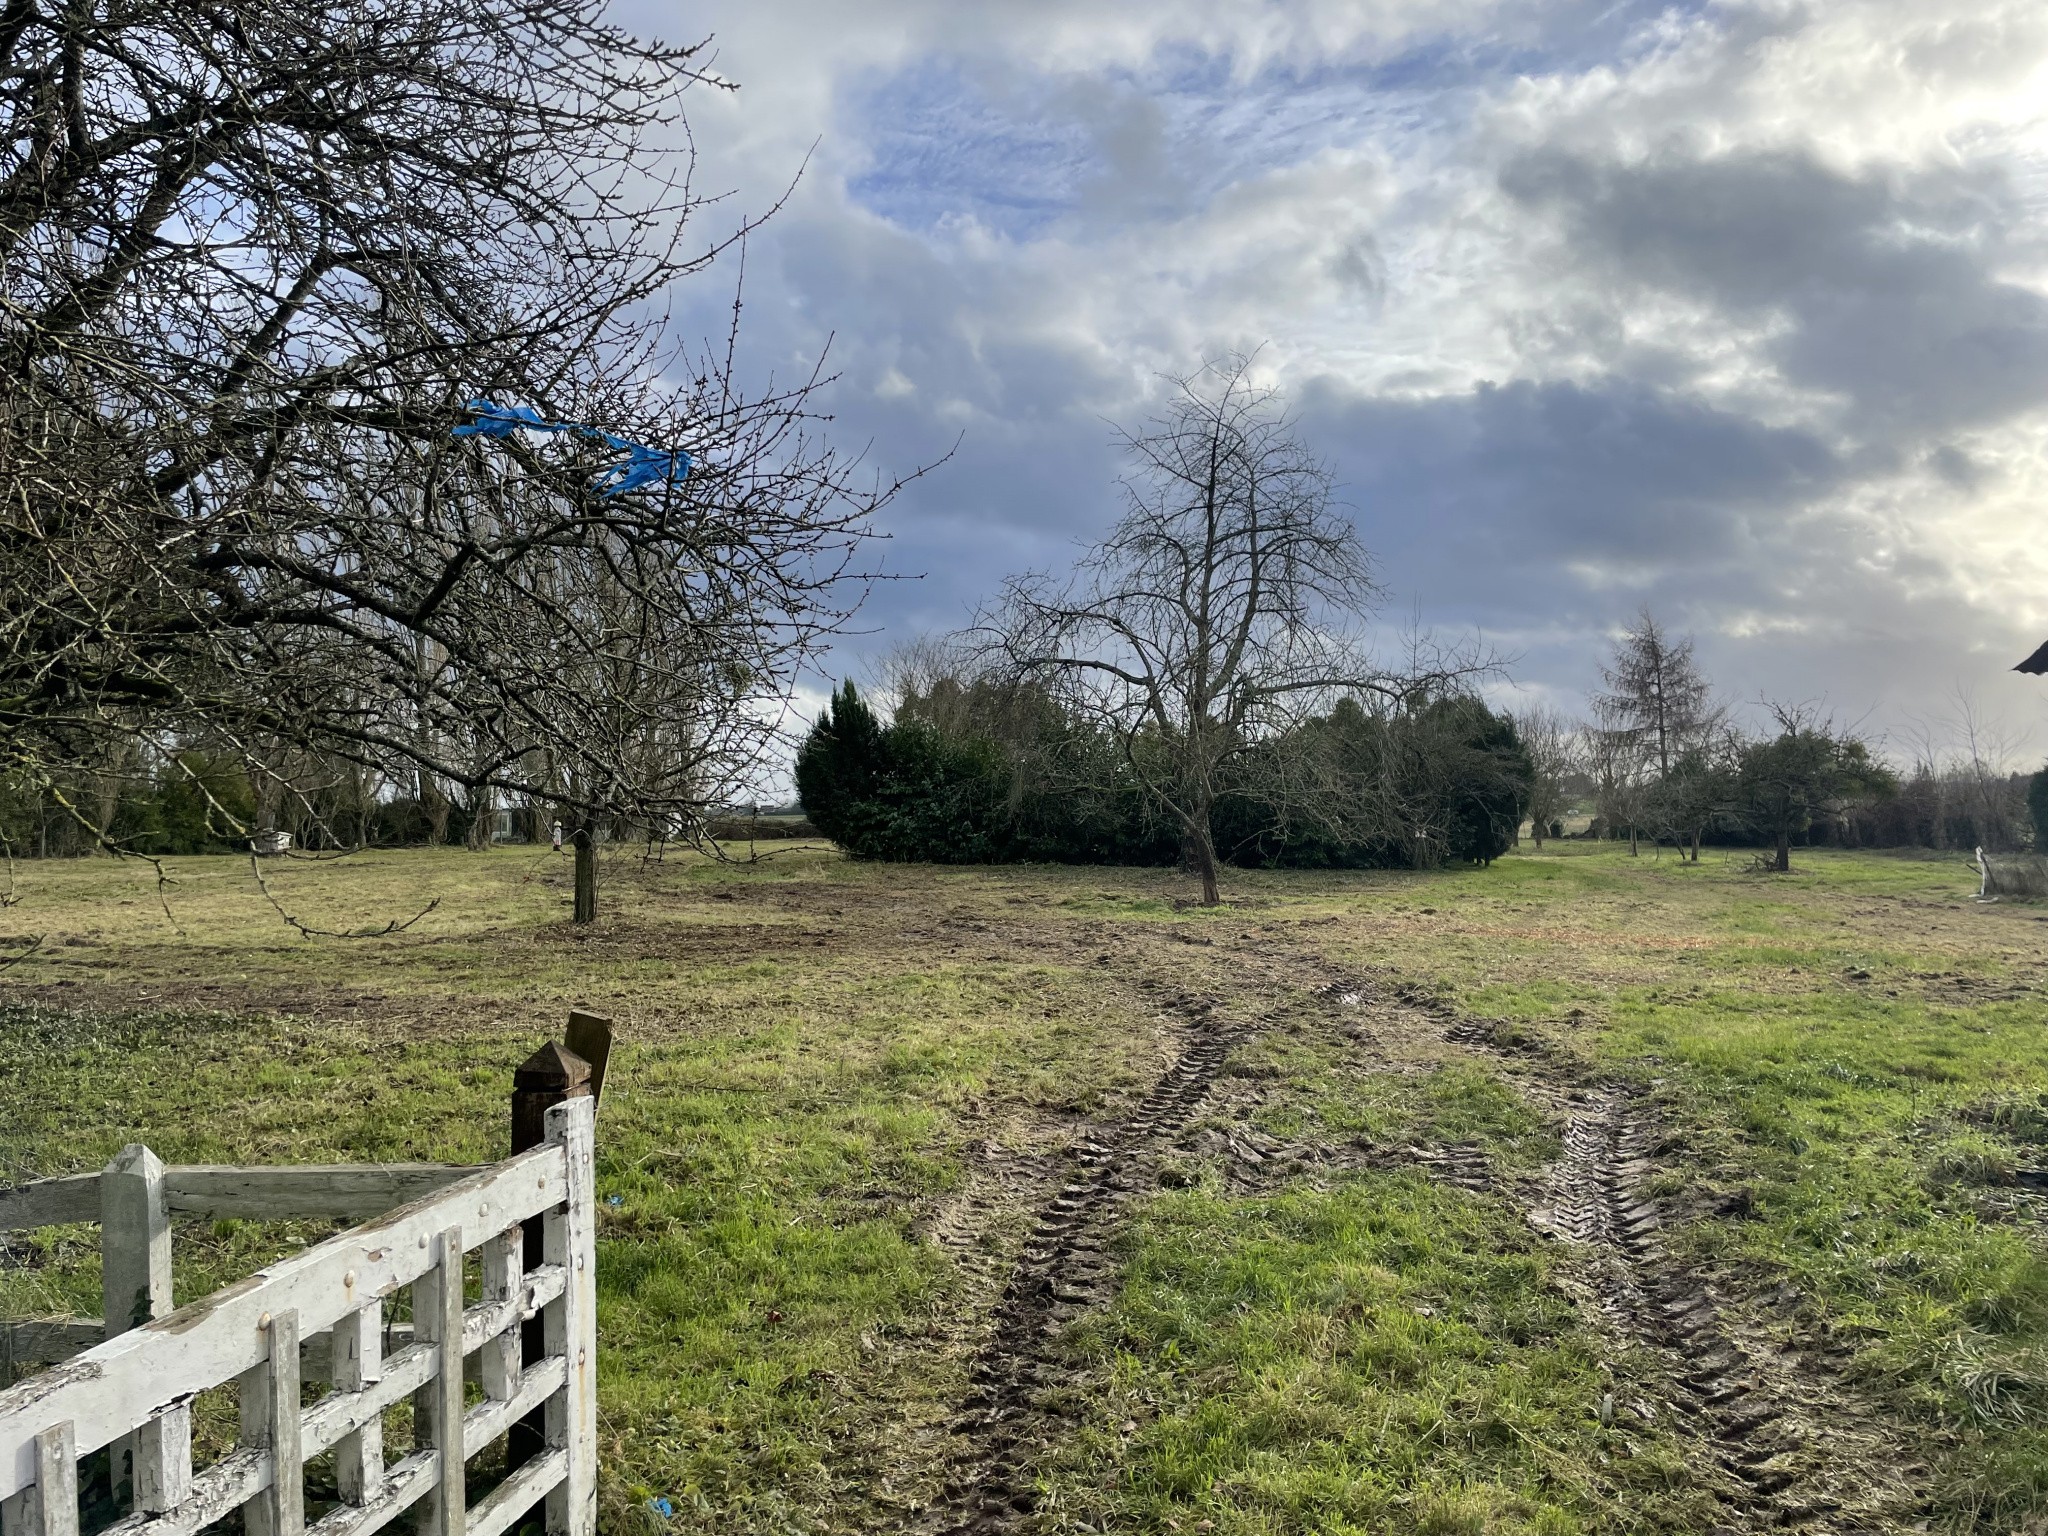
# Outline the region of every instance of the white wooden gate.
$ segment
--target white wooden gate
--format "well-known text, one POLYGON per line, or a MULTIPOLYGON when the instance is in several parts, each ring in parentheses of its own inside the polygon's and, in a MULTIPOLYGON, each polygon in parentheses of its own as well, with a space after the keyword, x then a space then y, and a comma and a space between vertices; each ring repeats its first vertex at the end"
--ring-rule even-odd
POLYGON ((498 1536, 543 1500, 549 1536, 593 1536, 596 1492, 593 1134, 595 1099, 570 1098, 547 1112, 545 1144, 472 1174, 161 1318, 108 1339, 0 1393, 0 1528, 6 1536, 78 1536, 78 1458, 107 1446, 122 1450, 132 1466, 132 1512, 107 1529, 109 1536, 190 1536, 239 1507, 247 1536, 368 1536, 424 1501, 423 1529, 435 1536, 498 1536), (469 1509, 464 1506, 466 1461, 537 1409, 545 1415, 544 1448, 469 1509), (237 1447, 195 1475, 190 1404, 200 1392, 231 1383, 239 1385, 240 1431, 237 1447), (333 1449, 342 1504, 308 1525, 303 1480, 305 1460, 333 1449), (387 1465, 381 1434, 385 1409, 412 1399, 417 1448, 387 1465), (331 1391, 302 1407, 301 1342, 326 1335, 331 1391), (384 1301, 410 1285, 414 1321, 409 1343, 385 1355, 384 1301), (540 1359, 524 1359, 521 1324, 539 1312, 546 1340, 540 1359), (542 1221, 542 1263, 525 1268, 521 1223, 542 1221), (479 1251, 483 1297, 465 1307, 463 1258, 479 1251), (473 1354, 484 1400, 466 1407, 463 1366, 473 1354))

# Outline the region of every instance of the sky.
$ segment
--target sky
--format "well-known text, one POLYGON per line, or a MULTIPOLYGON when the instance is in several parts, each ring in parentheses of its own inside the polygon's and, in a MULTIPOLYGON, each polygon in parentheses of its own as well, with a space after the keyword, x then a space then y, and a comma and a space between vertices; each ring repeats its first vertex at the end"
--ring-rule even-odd
MULTIPOLYGON (((1926 732, 1954 742, 1963 702, 2029 768, 2048 752, 2048 682, 2008 670, 2048 635, 2048 10, 2036 0, 1687 4, 1402 0, 1333 3, 825 0, 626 1, 619 19, 672 40, 708 38, 707 60, 739 89, 690 95, 699 186, 731 196, 702 215, 706 230, 789 197, 747 246, 743 372, 789 376, 828 352, 835 439, 892 476, 952 454, 885 512, 882 582, 829 667, 856 673, 898 640, 959 626, 1008 573, 1062 568, 1118 514, 1116 428, 1140 424, 1170 372, 1245 349, 1289 399, 1378 565, 1388 643, 1409 623, 1476 639, 1513 658, 1496 699, 1581 713, 1615 637, 1643 605, 1682 634, 1731 703, 1816 702, 1907 755, 1926 732)), ((712 325, 730 298, 731 270, 695 279, 683 319, 712 325)))

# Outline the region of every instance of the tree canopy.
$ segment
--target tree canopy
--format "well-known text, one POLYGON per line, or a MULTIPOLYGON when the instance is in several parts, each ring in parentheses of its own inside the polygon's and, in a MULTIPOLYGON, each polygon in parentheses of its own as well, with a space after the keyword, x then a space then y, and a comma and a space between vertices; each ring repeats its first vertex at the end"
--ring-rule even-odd
POLYGON ((1896 792, 1897 782, 1891 771, 1872 757, 1866 743, 1809 710, 1775 705, 1777 734, 1750 743, 1740 752, 1739 789, 1745 813, 1757 830, 1772 839, 1776 870, 1790 870, 1790 838, 1806 831, 1821 815, 1838 815, 1848 801, 1896 792))
MULTIPOLYGON (((1140 787, 1177 826, 1206 905, 1218 902, 1216 808, 1230 778, 1253 764, 1283 768, 1272 747, 1343 693, 1369 692, 1394 701, 1442 691, 1480 668, 1444 665, 1397 677, 1368 656, 1359 629, 1378 599, 1370 559, 1351 521, 1331 507, 1329 473, 1298 433, 1277 392, 1256 382, 1253 359, 1232 355, 1168 381, 1161 413, 1122 439, 1128 463, 1124 516, 1064 581, 1034 574, 1013 579, 982 627, 1006 667, 1051 689, 1116 746, 1118 772, 1140 787)), ((1282 772, 1264 788, 1269 801, 1317 789, 1314 777, 1282 772)))

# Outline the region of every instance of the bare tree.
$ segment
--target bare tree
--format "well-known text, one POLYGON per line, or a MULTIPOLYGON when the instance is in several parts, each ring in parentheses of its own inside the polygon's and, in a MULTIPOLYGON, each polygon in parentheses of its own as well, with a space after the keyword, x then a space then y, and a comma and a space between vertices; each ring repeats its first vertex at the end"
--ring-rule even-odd
POLYGON ((1591 725, 1581 729, 1587 772, 1594 782, 1596 815, 1611 836, 1625 829, 1632 857, 1639 853, 1639 837, 1648 812, 1652 780, 1649 742, 1636 731, 1591 725))
POLYGON ((1950 731, 1957 747, 1947 774, 1961 788, 1965 810, 1975 830, 1974 842, 1995 852, 2015 851, 2023 845, 2028 818, 2015 766, 2023 757, 2024 741, 1999 718, 1986 714, 1972 690, 1958 685, 1951 693, 1950 731))
POLYGON ((1300 439, 1275 392, 1252 382, 1250 358, 1234 355, 1173 380, 1164 413, 1121 440, 1130 460, 1124 517, 1064 583, 1039 575, 1013 579, 982 629, 1021 673, 1046 680, 1117 743, 1126 769, 1175 820, 1207 906, 1220 902, 1212 813, 1232 766, 1298 724, 1340 690, 1397 695, 1446 684, 1455 672, 1438 667, 1428 678, 1394 679, 1368 661, 1356 631, 1377 596, 1369 559, 1350 523, 1331 512, 1329 473, 1300 439))
POLYGON ((1693 637, 1671 640, 1645 606, 1633 626, 1625 630, 1611 662, 1601 669, 1607 692, 1595 696, 1594 708, 1604 730, 1630 733, 1641 743, 1644 760, 1653 765, 1659 778, 1669 774, 1674 758, 1714 724, 1721 712, 1714 706, 1711 687, 1695 666, 1693 637))
POLYGON ((1567 808, 1566 782, 1579 764, 1578 732, 1573 722, 1559 712, 1547 706, 1535 706, 1514 714, 1513 719, 1520 739, 1529 756, 1532 772, 1529 809, 1533 840, 1539 852, 1552 823, 1560 819, 1567 808))
POLYGON ((745 232, 684 248, 696 197, 687 160, 651 149, 700 75, 694 49, 638 40, 567 0, 398 0, 366 12, 287 0, 251 7, 176 0, 145 6, 11 5, 0 24, 0 767, 48 784, 70 764, 118 760, 118 740, 161 745, 202 737, 240 752, 258 778, 307 753, 353 762, 433 797, 544 799, 588 819, 616 812, 688 826, 763 757, 799 668, 860 598, 854 553, 889 488, 835 456, 814 431, 815 374, 750 395, 738 386, 732 339, 686 356, 651 322, 662 294, 745 232))

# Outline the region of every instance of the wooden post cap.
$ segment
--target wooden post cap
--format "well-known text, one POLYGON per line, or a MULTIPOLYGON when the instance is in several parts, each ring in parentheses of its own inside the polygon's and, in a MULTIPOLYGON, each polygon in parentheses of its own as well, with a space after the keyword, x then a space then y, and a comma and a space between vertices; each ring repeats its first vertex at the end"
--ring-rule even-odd
POLYGON ((566 1097, 588 1092, 592 1073, 590 1063, 558 1042, 551 1041, 539 1048, 515 1070, 513 1083, 514 1093, 553 1093, 566 1097))
POLYGON ((564 1039, 568 1049, 588 1062, 590 1067, 590 1092, 592 1097, 601 1100, 612 1041, 613 1024, 610 1017, 579 1009, 571 1009, 564 1039))

